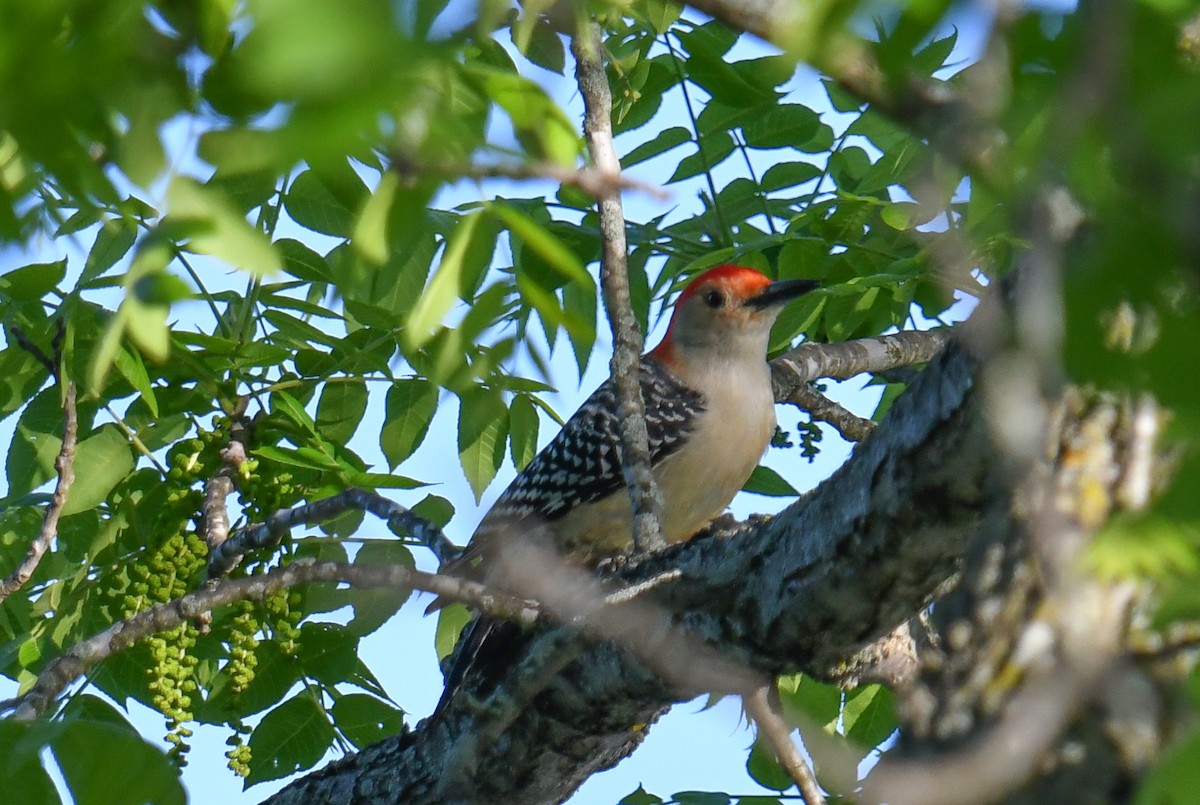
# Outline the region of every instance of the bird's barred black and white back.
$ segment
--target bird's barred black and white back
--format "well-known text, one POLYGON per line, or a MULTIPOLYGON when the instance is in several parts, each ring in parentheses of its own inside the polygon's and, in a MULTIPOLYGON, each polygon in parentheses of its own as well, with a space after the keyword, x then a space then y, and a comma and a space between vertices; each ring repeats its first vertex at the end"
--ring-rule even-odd
MULTIPOLYGON (((625 486, 622 464, 623 456, 617 413, 618 399, 614 382, 610 377, 580 407, 551 442, 526 466, 489 512, 488 520, 510 522, 532 518, 552 522, 579 505, 605 497, 625 486)), ((639 378, 645 409, 651 464, 656 465, 680 447, 705 407, 703 396, 675 377, 656 359, 644 355, 641 360, 639 378)))

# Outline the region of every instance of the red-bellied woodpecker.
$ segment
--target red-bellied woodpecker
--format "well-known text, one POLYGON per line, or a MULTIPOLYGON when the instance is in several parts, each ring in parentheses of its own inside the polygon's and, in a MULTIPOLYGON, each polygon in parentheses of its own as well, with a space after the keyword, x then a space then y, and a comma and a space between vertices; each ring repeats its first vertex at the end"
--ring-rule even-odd
MULTIPOLYGON (((663 496, 662 531, 667 542, 684 541, 724 510, 760 461, 775 430, 776 421, 770 371, 766 359, 770 330, 785 302, 814 289, 818 283, 810 280, 772 281, 755 269, 726 265, 710 269, 691 281, 676 300, 669 328, 661 343, 641 358, 639 377, 645 411, 652 470, 663 496)), ((556 547, 566 562, 589 565, 626 550, 631 544, 632 510, 623 470, 615 385, 611 377, 576 411, 553 440, 526 466, 485 515, 463 557, 452 571, 502 585, 504 581, 491 577, 489 557, 505 539, 515 539, 535 528, 556 547)), ((477 623, 461 653, 447 681, 448 693, 488 629, 477 623)))

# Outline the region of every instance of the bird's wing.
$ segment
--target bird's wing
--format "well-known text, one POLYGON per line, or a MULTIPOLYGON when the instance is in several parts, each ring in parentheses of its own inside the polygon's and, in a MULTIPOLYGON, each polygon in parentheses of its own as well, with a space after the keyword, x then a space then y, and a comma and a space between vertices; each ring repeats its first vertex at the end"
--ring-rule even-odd
MULTIPOLYGON (((617 415, 617 390, 611 377, 600 386, 570 418, 552 441, 523 469, 492 507, 454 569, 473 565, 487 547, 488 533, 521 521, 553 521, 574 508, 619 492, 625 487, 622 465, 623 455, 617 415)), ((652 467, 678 449, 704 409, 704 397, 685 385, 657 360, 644 356, 641 361, 639 377, 645 409, 652 467)))

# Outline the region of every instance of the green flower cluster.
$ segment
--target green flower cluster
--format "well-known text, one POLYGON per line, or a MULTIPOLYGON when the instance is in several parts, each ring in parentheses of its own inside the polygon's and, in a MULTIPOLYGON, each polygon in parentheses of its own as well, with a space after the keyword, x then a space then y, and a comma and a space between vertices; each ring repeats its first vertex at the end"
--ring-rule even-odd
POLYGON ((150 637, 146 640, 155 663, 152 669, 149 687, 153 694, 152 703, 167 719, 166 741, 172 745, 167 754, 181 767, 187 765, 186 754, 190 747, 186 742, 193 732, 183 724, 193 719, 192 696, 196 691, 195 670, 198 660, 190 651, 195 645, 198 634, 196 627, 190 623, 150 637))
POLYGON ((251 733, 252 729, 239 721, 230 725, 234 727, 234 731, 226 741, 226 745, 231 748, 224 753, 228 760, 227 767, 236 774, 242 777, 248 777, 250 772, 251 750, 243 737, 251 733))

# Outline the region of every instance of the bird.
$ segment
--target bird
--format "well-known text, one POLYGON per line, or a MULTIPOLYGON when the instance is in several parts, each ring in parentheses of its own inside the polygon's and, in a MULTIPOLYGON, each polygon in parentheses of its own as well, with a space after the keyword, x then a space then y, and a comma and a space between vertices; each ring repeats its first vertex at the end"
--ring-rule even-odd
MULTIPOLYGON (((645 410, 651 468, 662 494, 661 530, 667 544, 686 540, 724 511, 762 458, 776 430, 776 419, 770 370, 766 359, 771 328, 786 303, 817 288, 820 283, 807 279, 773 281, 755 268, 722 264, 698 275, 684 287, 673 307, 670 323, 660 343, 641 357, 639 379, 645 410)), ((503 587, 495 557, 507 539, 520 539, 536 530, 569 565, 588 566, 629 551, 632 545, 632 506, 624 473, 616 384, 611 376, 582 404, 553 439, 521 471, 484 516, 460 558, 442 571, 503 587)), ((446 690, 433 714, 439 715, 499 620, 483 614, 466 628, 446 679, 446 690)), ((439 599, 429 610, 447 603, 439 599)))

